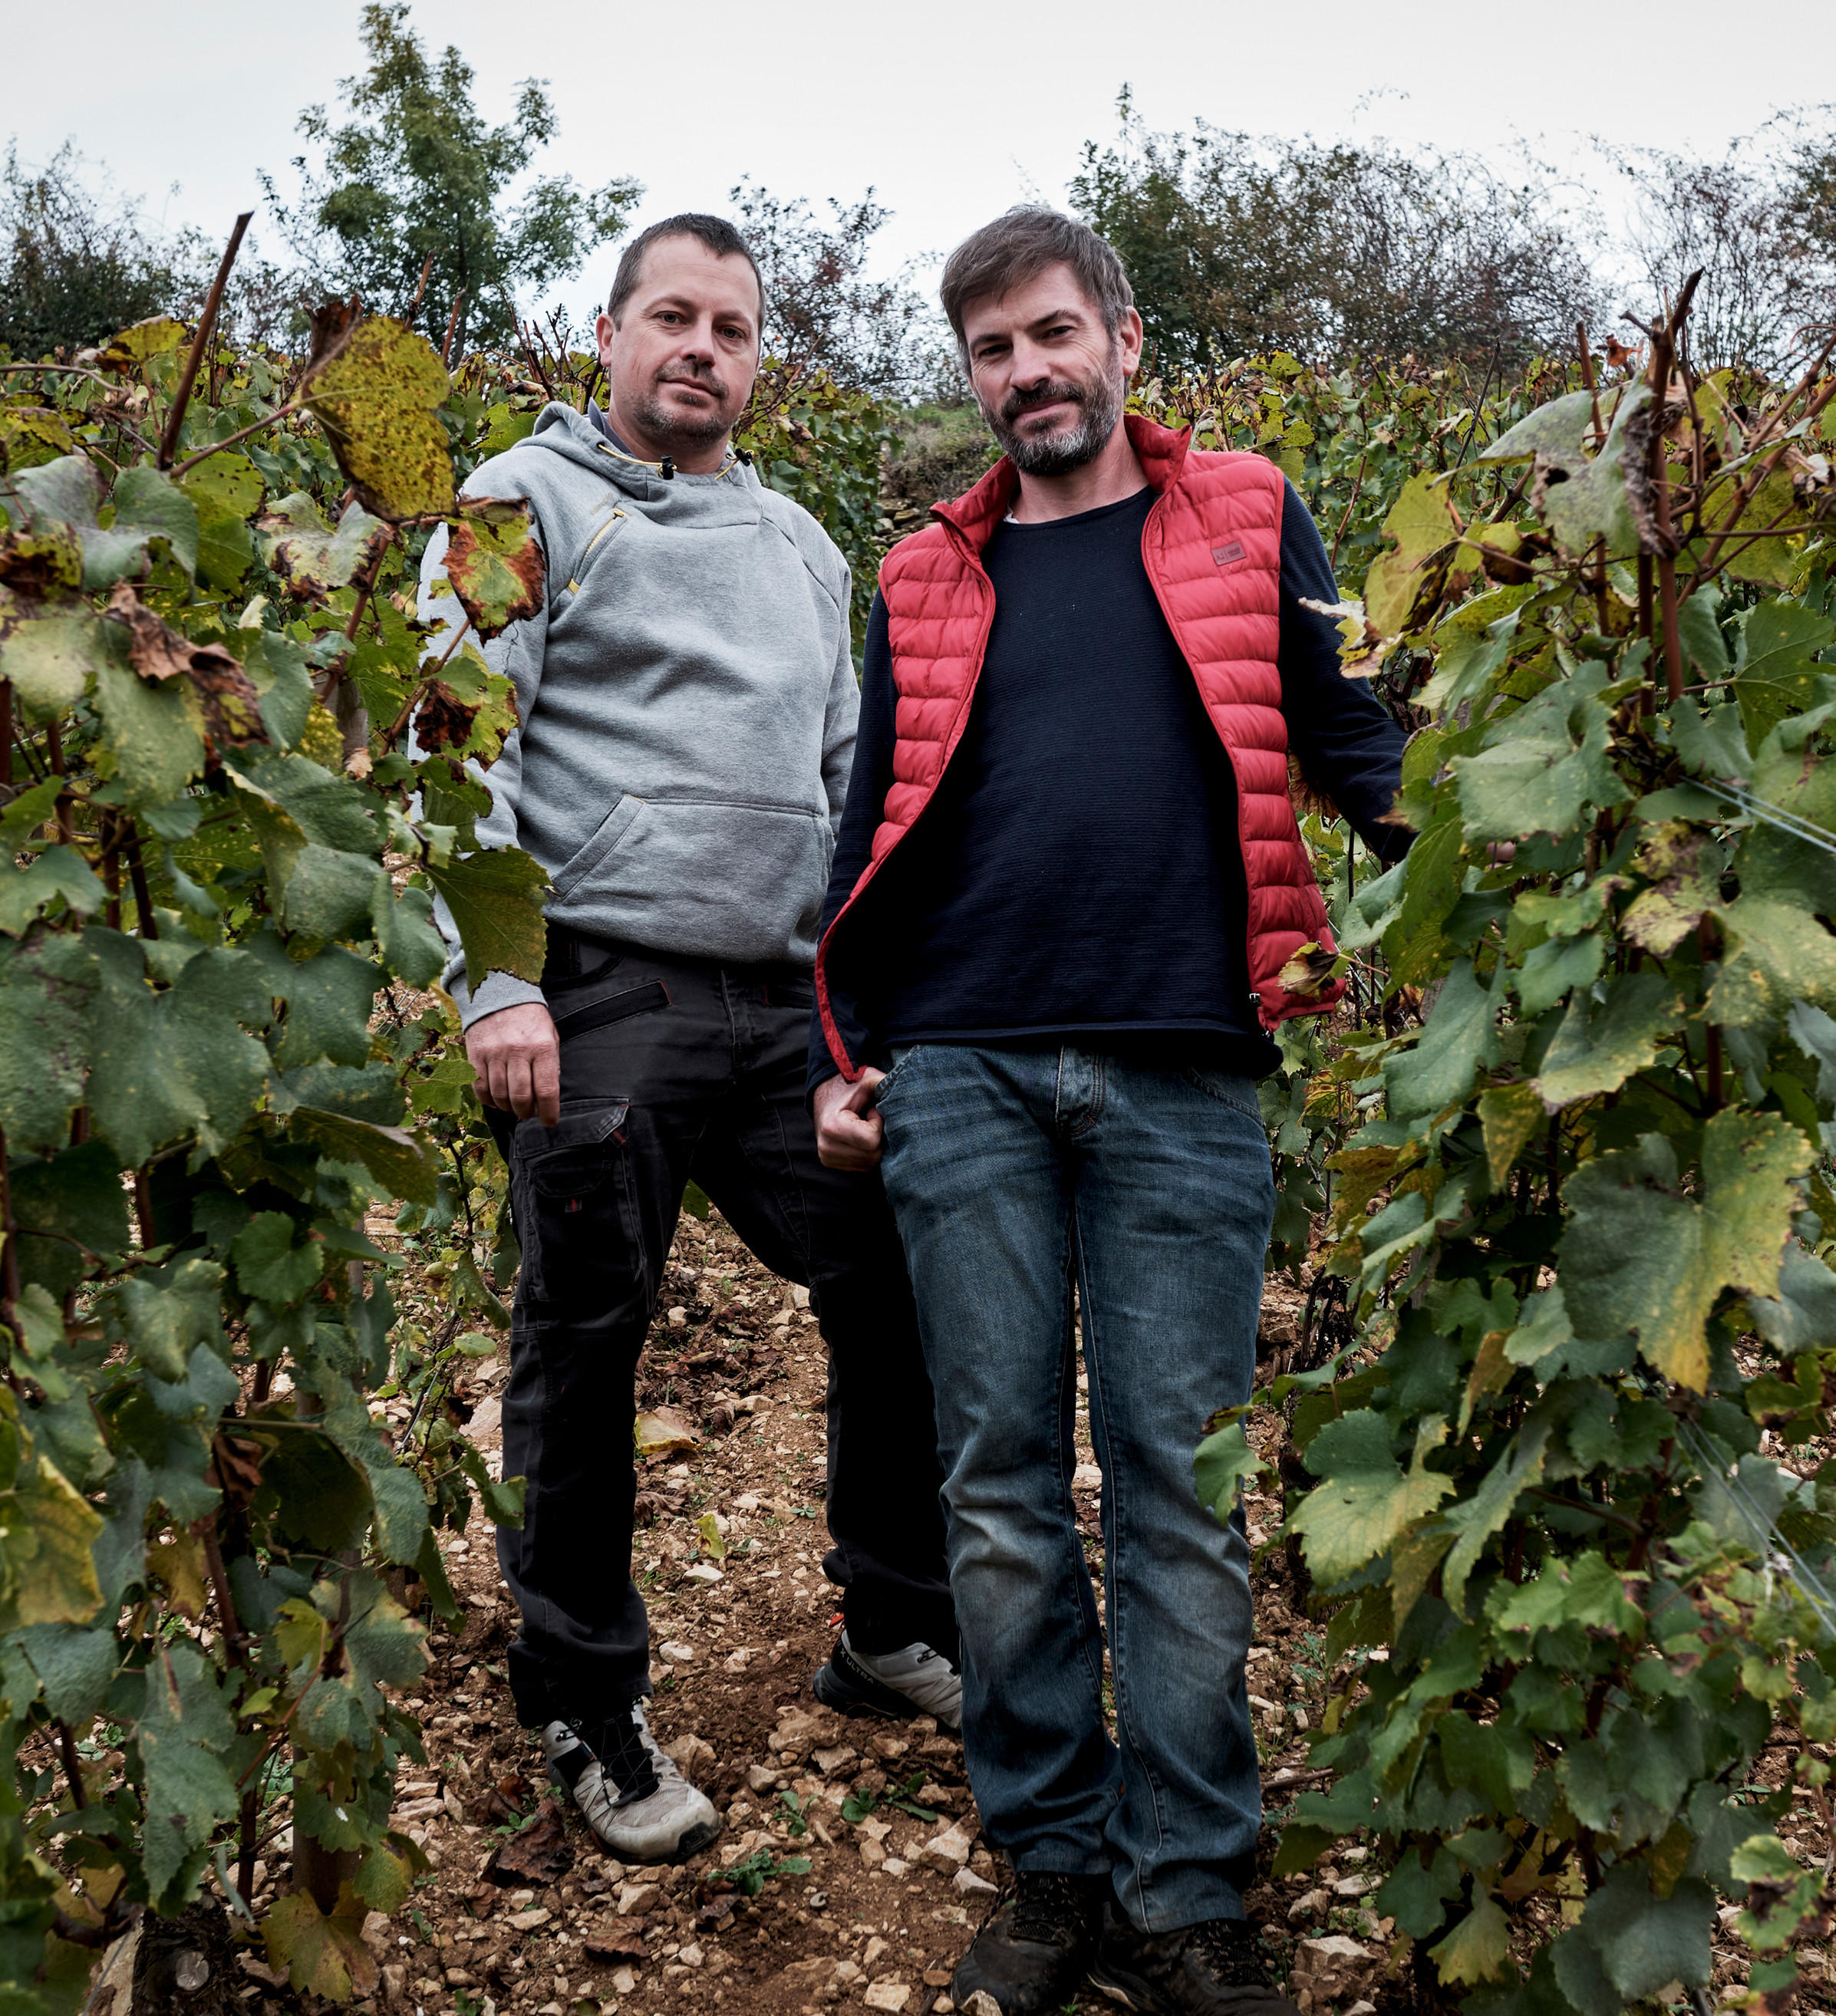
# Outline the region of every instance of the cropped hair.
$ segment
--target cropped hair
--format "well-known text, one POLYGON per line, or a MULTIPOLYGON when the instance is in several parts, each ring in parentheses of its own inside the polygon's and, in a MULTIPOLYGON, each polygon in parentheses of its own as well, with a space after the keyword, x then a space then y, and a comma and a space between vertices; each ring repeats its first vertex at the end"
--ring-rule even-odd
POLYGON ((964 331, 966 309, 976 301, 1005 294, 1058 263, 1070 265, 1086 297, 1100 313, 1106 331, 1114 339, 1124 313, 1133 305, 1132 290, 1120 259, 1109 243, 1085 224, 1043 205, 1015 206, 968 237, 952 251, 945 267, 940 290, 941 304, 956 337, 966 368, 968 362, 964 331))
POLYGON ((705 214, 682 213, 648 226, 630 243, 621 257, 607 303, 607 313, 616 325, 639 279, 644 257, 649 247, 658 239, 674 236, 693 237, 718 257, 736 254, 745 258, 754 272, 760 297, 760 321, 762 328, 765 289, 759 265, 749 245, 736 229, 725 219, 705 214))

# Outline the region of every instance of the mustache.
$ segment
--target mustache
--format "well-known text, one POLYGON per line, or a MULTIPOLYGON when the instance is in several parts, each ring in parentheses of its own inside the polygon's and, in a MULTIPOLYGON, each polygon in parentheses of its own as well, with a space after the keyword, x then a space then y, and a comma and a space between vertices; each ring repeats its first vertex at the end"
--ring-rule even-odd
POLYGON ((1011 392, 1002 405, 1001 418, 1011 423, 1034 409, 1061 401, 1087 406, 1089 400, 1088 390, 1076 382, 1068 380, 1052 380, 1042 386, 1011 392))
POLYGON ((717 399, 725 399, 728 387, 723 381, 709 373, 673 371, 661 373, 655 382, 659 387, 671 384, 685 384, 706 393, 717 399))

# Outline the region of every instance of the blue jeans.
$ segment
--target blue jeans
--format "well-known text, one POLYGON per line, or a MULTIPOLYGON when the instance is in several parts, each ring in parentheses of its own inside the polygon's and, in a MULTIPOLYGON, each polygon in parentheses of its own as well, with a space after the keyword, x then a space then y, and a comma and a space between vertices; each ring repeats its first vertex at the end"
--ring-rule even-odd
POLYGON ((1248 1400, 1273 1194, 1269 1149, 1249 1080, 1193 1069, 1154 1068, 1079 1048, 1014 1049, 927 1042, 899 1052, 877 1094, 886 1131, 883 1175, 905 1249, 937 1406, 951 1582, 962 1638, 966 1759, 985 1831, 1017 1869, 1111 1877, 1119 1904, 1140 1930, 1161 1932, 1214 1917, 1240 1917, 1261 1817, 1260 1777, 1244 1683, 1252 1609, 1242 1512, 1222 1524, 1197 1499, 1192 1456, 1211 1412, 1248 1400), (1105 1731, 1103 1636, 1074 1507, 1074 1282, 1081 1309, 1093 1440, 1102 1471, 1106 1607, 1118 1741, 1105 1731))

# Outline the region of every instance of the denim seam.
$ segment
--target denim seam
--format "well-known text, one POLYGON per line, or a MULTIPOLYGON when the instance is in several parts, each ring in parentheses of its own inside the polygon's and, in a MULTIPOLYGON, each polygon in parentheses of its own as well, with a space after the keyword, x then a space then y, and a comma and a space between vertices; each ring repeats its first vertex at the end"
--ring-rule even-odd
MULTIPOLYGON (((1103 1474, 1103 1500, 1106 1514, 1105 1580, 1107 1585, 1107 1619, 1118 1732, 1150 1789, 1157 1836, 1156 1854, 1165 1851, 1168 1838, 1164 1789, 1136 1737, 1129 1691, 1124 1686, 1124 1610, 1121 1569, 1125 1516, 1121 1463, 1111 1462, 1107 1399, 1103 1395, 1103 1355, 1096 1326, 1087 1257, 1081 1237, 1077 1242, 1084 1348, 1093 1401, 1093 1440, 1103 1474), (1100 1397, 1105 1400, 1100 1417, 1095 1404, 1100 1397), (1100 1446, 1095 1441, 1099 1426, 1103 1432, 1100 1446)), ((1152 1930, 1142 1868, 1146 1856, 1135 1858, 1128 1877, 1135 1892, 1139 1921, 1152 1930)), ((1078 1202, 1074 1193, 1070 1204, 1073 1226, 1077 1225, 1078 1202)))

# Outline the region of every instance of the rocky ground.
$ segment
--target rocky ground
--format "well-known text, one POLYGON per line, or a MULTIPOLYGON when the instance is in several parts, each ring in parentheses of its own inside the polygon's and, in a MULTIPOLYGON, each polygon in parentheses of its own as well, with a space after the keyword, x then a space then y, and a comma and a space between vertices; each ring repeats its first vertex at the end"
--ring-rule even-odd
MULTIPOLYGON (((980 1838, 959 1743, 923 1719, 905 1726, 841 1719, 816 1704, 808 1683, 833 1640, 834 1592, 823 1578, 824 1354, 806 1299, 758 1268, 718 1218, 682 1221, 645 1372, 643 1432, 657 1447, 641 1464, 639 1570, 651 1612, 656 1686, 650 1718, 661 1741, 717 1802, 726 1824, 715 1849, 682 1869, 626 1868, 607 1858, 579 1821, 545 1800, 538 1755, 509 1709, 502 1665, 513 1622, 482 1514, 446 1546, 463 1624, 433 1633, 434 1664, 412 1708, 427 1716, 429 1768, 405 1773, 397 1818, 428 1853, 432 1870, 394 1921, 373 1917, 365 1935, 382 1964, 374 2009, 423 2016, 657 2016, 715 2007, 741 2016, 808 2016, 830 2010, 947 2011, 949 1973, 995 1897, 1003 1873, 980 1838)), ((1366 1882, 1351 1861, 1255 1889, 1250 1903, 1284 1975, 1302 1939, 1301 1975, 1330 1974, 1334 2006, 1348 2009, 1372 1983, 1388 1930, 1360 1901, 1366 1882)), ((1280 1550, 1271 1550, 1250 1677, 1273 1812, 1308 1780, 1301 1735, 1325 1694, 1319 1635, 1283 1602, 1280 1550)), ((505 1366, 488 1362, 470 1381, 471 1435, 493 1455, 505 1366)), ((1077 1489, 1093 1572, 1100 1576, 1097 1474, 1082 1420, 1077 1489)), ((1265 1541, 1279 1519, 1273 1499, 1251 1499, 1251 1539, 1265 1541)), ((291 1999, 273 1987, 244 2003, 273 2016, 291 1999)), ((1267 1320, 1278 1333, 1294 1313, 1276 1289, 1267 1320)), ((1087 1995, 1072 2010, 1108 2007, 1087 1995)))

